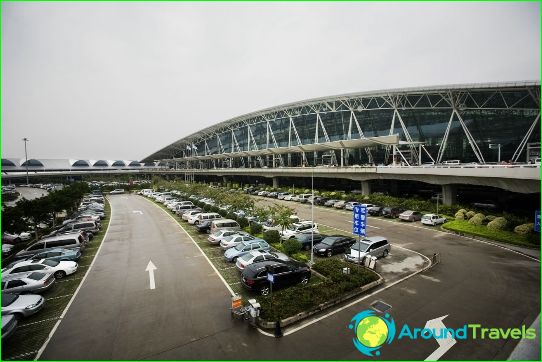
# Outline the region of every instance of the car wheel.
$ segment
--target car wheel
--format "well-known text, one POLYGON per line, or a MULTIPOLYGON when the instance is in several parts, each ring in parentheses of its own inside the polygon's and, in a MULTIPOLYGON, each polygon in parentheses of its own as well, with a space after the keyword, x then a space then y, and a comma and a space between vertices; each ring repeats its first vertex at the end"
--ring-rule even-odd
POLYGON ((331 250, 329 250, 326 255, 329 257, 331 257, 333 254, 331 250))
POLYGON ((301 280, 301 284, 306 285, 308 283, 309 279, 306 275, 304 275, 301 280))
POLYGON ((386 249, 385 251, 384 249, 383 256, 383 257, 387 257, 389 253, 390 252, 386 249))
POLYGON ((266 296, 269 295, 270 291, 269 287, 263 287, 260 292, 262 296, 266 296))
POLYGON ((58 271, 54 273, 55 280, 56 279, 61 279, 66 276, 66 273, 63 271, 58 271))

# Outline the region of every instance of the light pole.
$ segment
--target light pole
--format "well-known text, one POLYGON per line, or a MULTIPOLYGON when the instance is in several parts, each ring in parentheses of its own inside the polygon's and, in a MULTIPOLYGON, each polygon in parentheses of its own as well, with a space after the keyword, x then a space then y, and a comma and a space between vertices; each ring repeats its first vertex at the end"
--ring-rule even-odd
POLYGON ((26 174, 26 185, 29 185, 28 165, 27 148, 27 142, 30 141, 26 137, 22 139, 24 141, 25 149, 25 156, 26 174))
POLYGON ((314 263, 314 250, 313 252, 314 244, 314 166, 313 164, 311 175, 311 191, 312 195, 311 202, 311 220, 312 224, 311 235, 311 249, 310 251, 311 255, 311 259, 310 261, 311 267, 314 263))
POLYGON ((501 161, 501 144, 489 144, 489 148, 492 149, 497 148, 498 150, 498 161, 496 162, 500 163, 501 161))

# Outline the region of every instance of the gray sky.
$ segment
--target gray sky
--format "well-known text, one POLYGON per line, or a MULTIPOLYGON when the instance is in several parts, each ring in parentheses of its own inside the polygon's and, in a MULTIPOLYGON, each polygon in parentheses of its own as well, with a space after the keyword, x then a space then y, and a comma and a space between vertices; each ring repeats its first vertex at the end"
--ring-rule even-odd
POLYGON ((540 27, 538 3, 361 3, 225 3, 2 3, 2 157, 24 157, 23 137, 29 137, 29 158, 141 159, 169 144, 200 129, 230 118, 271 106, 315 97, 378 89, 443 84, 540 79, 540 27))

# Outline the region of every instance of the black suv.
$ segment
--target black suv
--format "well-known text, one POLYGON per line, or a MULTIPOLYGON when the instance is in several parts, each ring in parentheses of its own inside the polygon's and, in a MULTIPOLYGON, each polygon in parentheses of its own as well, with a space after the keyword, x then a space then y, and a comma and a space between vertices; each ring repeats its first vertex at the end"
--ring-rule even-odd
POLYGON ((307 284, 311 276, 310 268, 305 264, 294 261, 277 261, 266 261, 249 265, 243 270, 241 277, 241 283, 247 290, 259 292, 263 295, 268 295, 270 291, 270 283, 267 278, 268 273, 273 274, 273 290, 300 283, 307 284))
POLYGON ((313 252, 315 255, 331 257, 334 254, 345 252, 349 248, 355 243, 355 239, 351 237, 339 235, 329 236, 325 238, 318 244, 314 245, 313 252))
POLYGON ((382 209, 382 216, 386 217, 387 218, 396 218, 404 211, 406 211, 404 209, 397 207, 386 207, 382 209))

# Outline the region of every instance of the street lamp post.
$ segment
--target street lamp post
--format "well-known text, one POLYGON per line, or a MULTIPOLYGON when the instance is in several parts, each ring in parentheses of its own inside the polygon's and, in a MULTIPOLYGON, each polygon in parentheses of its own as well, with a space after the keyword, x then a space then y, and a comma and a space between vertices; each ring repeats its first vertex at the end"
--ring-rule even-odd
POLYGON ((23 138, 24 143, 25 147, 25 156, 26 174, 26 185, 29 185, 28 165, 27 148, 27 142, 29 141, 27 137, 23 138))
POLYGON ((314 250, 313 252, 314 244, 314 166, 312 167, 311 180, 311 191, 312 195, 311 204, 311 220, 312 224, 311 235, 311 249, 310 251, 311 255, 311 259, 310 261, 311 267, 314 263, 314 250))

